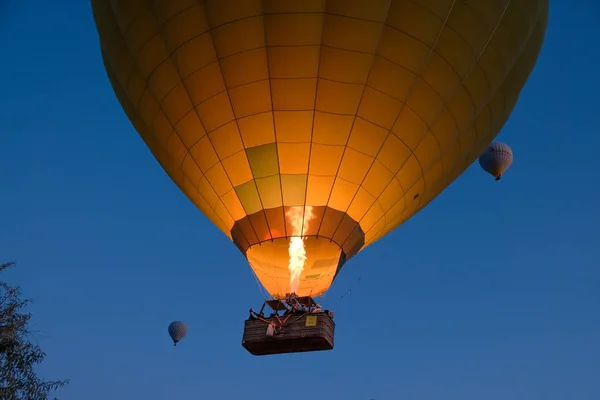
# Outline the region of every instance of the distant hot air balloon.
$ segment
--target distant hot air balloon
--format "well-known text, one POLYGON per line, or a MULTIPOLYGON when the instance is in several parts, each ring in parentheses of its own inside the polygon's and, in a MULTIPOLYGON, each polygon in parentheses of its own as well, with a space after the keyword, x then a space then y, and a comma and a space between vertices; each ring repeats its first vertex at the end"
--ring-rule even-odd
POLYGON ((175 345, 186 336, 188 329, 187 325, 183 322, 179 321, 173 321, 168 327, 168 332, 175 345))
MULTIPOLYGON (((267 291, 278 300, 293 291, 299 296, 317 296, 326 292, 346 261, 403 223, 434 199, 480 155, 508 119, 536 62, 544 38, 548 15, 548 0, 353 0, 282 1, 278 0, 177 0, 127 1, 91 0, 105 68, 115 93, 133 125, 169 176, 198 208, 238 247, 267 291)), ((217 264, 203 268, 225 268, 217 264)))
POLYGON ((513 158, 513 153, 511 148, 507 144, 499 142, 494 142, 485 150, 479 158, 479 163, 482 169, 491 175, 494 176, 496 181, 500 180, 503 173, 511 166, 513 158))

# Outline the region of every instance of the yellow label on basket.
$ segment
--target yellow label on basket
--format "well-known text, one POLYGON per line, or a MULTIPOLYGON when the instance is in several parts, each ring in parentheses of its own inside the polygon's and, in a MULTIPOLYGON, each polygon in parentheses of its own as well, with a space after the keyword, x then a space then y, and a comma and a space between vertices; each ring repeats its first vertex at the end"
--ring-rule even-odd
POLYGON ((312 327, 317 326, 317 316, 315 315, 310 315, 306 317, 305 327, 312 327))

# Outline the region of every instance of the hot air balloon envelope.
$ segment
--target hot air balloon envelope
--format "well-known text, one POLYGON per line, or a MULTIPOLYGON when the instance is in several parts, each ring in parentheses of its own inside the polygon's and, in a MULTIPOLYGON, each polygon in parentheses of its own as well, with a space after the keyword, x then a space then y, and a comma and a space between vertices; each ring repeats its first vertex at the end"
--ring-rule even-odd
POLYGON ((123 109, 160 164, 189 199, 238 247, 267 291, 279 300, 292 291, 301 296, 317 296, 326 292, 345 263, 359 252, 405 222, 437 196, 477 158, 505 124, 538 57, 546 29, 549 0, 351 0, 282 1, 278 0, 175 0, 129 1, 91 0, 106 72, 123 109))
POLYGON ((482 169, 499 180, 504 172, 511 166, 513 159, 513 153, 511 148, 507 144, 499 142, 494 142, 488 146, 488 147, 479 158, 479 163, 482 169))
POLYGON ((175 345, 187 335, 188 329, 187 325, 183 322, 179 321, 175 321, 168 325, 168 332, 175 345))

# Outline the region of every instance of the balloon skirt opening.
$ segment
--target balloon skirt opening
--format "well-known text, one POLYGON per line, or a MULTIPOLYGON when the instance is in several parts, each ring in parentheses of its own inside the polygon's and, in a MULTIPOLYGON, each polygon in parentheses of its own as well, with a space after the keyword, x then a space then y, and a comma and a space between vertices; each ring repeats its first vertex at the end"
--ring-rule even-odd
POLYGON ((320 296, 328 290, 332 283, 338 269, 342 255, 342 248, 327 238, 307 237, 302 240, 306 258, 298 277, 298 286, 292 290, 290 276, 291 272, 289 267, 290 255, 289 251, 290 245, 290 238, 279 238, 256 245, 249 248, 246 255, 249 263, 259 281, 269 294, 278 299, 283 299, 287 293, 294 292, 299 296, 320 296))
MULTIPOLYGON (((253 320, 246 320, 242 342, 242 346, 250 353, 255 356, 316 351, 332 350, 334 346, 334 336, 335 324, 330 316, 325 313, 314 313, 297 316, 291 316, 279 330, 271 336, 266 335, 269 325, 268 321, 277 323, 277 319, 253 320)), ((279 318, 284 321, 287 316, 279 318)))

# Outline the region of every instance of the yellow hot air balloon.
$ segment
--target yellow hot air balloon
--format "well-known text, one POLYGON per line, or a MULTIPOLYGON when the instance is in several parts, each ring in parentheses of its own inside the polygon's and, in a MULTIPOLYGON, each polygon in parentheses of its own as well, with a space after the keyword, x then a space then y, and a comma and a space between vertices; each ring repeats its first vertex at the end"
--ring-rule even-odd
POLYGON ((189 199, 238 247, 267 291, 277 299, 288 293, 315 296, 325 293, 346 261, 414 215, 440 193, 482 153, 506 122, 536 61, 543 41, 548 15, 548 0, 91 0, 105 67, 115 92, 129 118, 160 164, 189 199))

